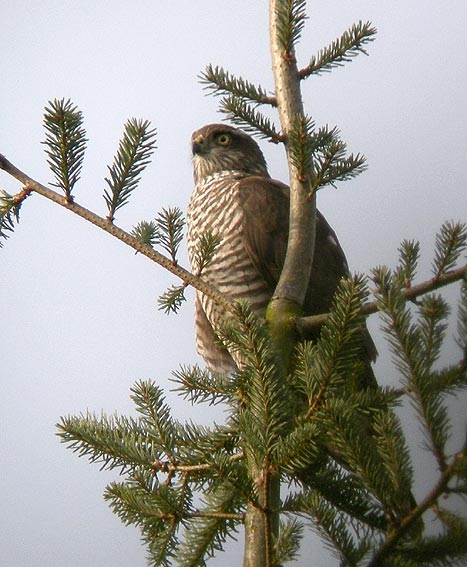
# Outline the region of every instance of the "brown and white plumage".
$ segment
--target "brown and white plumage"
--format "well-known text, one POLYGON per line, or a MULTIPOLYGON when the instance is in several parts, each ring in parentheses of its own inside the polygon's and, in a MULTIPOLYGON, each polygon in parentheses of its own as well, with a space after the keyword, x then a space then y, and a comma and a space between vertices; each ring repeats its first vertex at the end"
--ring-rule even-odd
MULTIPOLYGON (((210 124, 194 132, 192 139, 195 186, 187 211, 188 247, 190 259, 193 264, 199 238, 205 232, 217 233, 222 239, 211 262, 203 273, 203 278, 231 298, 247 300, 258 315, 263 316, 276 286, 286 254, 289 219, 289 187, 270 178, 262 152, 256 142, 242 131, 224 124, 210 124)), ((307 294, 303 308, 305 316, 327 312, 340 279, 349 273, 345 256, 335 234, 323 216, 318 211, 314 260, 307 294)), ((228 372, 237 368, 234 361, 216 338, 215 329, 224 312, 204 294, 196 293, 196 337, 198 351, 210 369, 220 372, 228 372)), ((368 357, 373 358, 374 348, 369 338, 368 357)))
MULTIPOLYGON (((199 236, 208 232, 217 233, 222 239, 212 260, 203 273, 203 278, 231 298, 247 300, 258 315, 263 316, 277 284, 286 254, 289 220, 289 188, 269 176, 264 158, 259 147, 253 139, 242 131, 226 125, 212 124, 198 130, 192 135, 195 187, 188 206, 187 219, 189 256, 194 269, 199 236)), ((314 259, 303 309, 305 316, 329 311, 335 290, 341 278, 349 273, 347 262, 336 235, 323 216, 318 211, 314 259)), ((237 368, 236 361, 217 339, 215 330, 226 313, 205 295, 196 292, 196 336, 198 351, 210 369, 219 372, 231 372, 237 368)), ((371 365, 376 356, 376 349, 366 327, 362 329, 362 360, 364 368, 360 383, 362 387, 376 387, 376 382, 371 365)), ((371 414, 356 414, 355 424, 370 445, 374 445, 375 434, 371 414)), ((401 502, 400 513, 404 514, 416 505, 408 486, 400 488, 407 493, 401 502)), ((345 461, 330 439, 327 445, 329 453, 344 467, 345 461)), ((300 471, 300 481, 313 483, 316 470, 312 469, 300 471)))

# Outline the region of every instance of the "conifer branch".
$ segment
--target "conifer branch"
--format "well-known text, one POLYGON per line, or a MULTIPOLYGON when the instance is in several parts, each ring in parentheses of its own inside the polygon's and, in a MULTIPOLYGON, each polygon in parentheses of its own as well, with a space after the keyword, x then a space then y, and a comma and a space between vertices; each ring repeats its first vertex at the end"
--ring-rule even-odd
POLYGON ((148 546, 148 555, 151 559, 151 564, 166 567, 171 567, 171 560, 178 546, 177 529, 183 517, 183 495, 181 489, 155 483, 153 478, 142 475, 136 475, 127 482, 121 483, 113 482, 105 488, 104 498, 109 504, 113 512, 127 525, 133 524, 139 527, 142 533, 142 537, 148 546))
POLYGON ((307 183, 312 183, 316 172, 313 161, 316 152, 323 152, 332 142, 337 134, 337 129, 330 130, 326 127, 316 131, 316 127, 315 123, 311 117, 297 115, 294 119, 292 128, 288 136, 288 140, 289 154, 291 162, 295 167, 300 180, 307 183))
POLYGON ((131 234, 118 227, 108 219, 101 217, 89 210, 74 202, 68 202, 66 198, 36 181, 21 171, 2 155, 0 153, 0 168, 15 178, 23 184, 25 192, 35 192, 63 207, 110 234, 135 250, 166 269, 178 277, 183 281, 203 293, 228 310, 232 309, 232 303, 212 286, 180 266, 131 234))
MULTIPOLYGON (((153 225, 154 229, 153 236, 154 243, 159 245, 165 251, 169 254, 174 264, 178 263, 177 256, 180 244, 183 240, 183 231, 185 223, 182 211, 176 207, 174 208, 164 209, 158 215, 153 225)), ((177 312, 186 299, 185 292, 188 285, 185 281, 182 285, 173 285, 160 295, 158 299, 159 309, 163 310, 167 315, 171 312, 177 312)), ((198 277, 202 274, 198 273, 198 277)))
MULTIPOLYGON (((464 453, 458 453, 453 459, 451 463, 442 471, 436 484, 420 503, 411 510, 406 516, 401 519, 399 525, 393 528, 389 533, 386 539, 373 556, 367 567, 379 567, 384 564, 384 559, 390 555, 396 548, 398 543, 416 523, 428 509, 435 507, 440 497, 448 492, 448 484, 458 473, 461 462, 465 462, 467 458, 464 453)), ((402 558, 405 552, 402 548, 401 552, 402 558)))
POLYGON ((233 75, 219 66, 208 65, 205 70, 200 76, 200 82, 205 85, 206 89, 210 90, 212 94, 216 96, 221 95, 234 95, 234 96, 256 104, 266 104, 274 107, 278 104, 274 96, 268 96, 265 90, 261 86, 257 86, 242 78, 233 75))
POLYGON ((158 237, 158 229, 157 224, 153 221, 145 221, 141 221, 132 229, 131 234, 133 236, 139 241, 143 244, 147 245, 153 248, 156 244, 158 237))
MULTIPOLYGON (((195 266, 195 277, 201 278, 206 267, 210 264, 219 245, 222 240, 220 236, 209 231, 202 234, 198 240, 196 253, 193 263, 195 266)), ((181 285, 172 285, 164 292, 159 296, 158 301, 159 309, 164 311, 166 314, 173 313, 177 313, 182 304, 186 301, 185 291, 189 283, 185 282, 181 285)), ((157 231, 156 240, 171 254, 173 263, 177 265, 176 254, 178 247, 182 240, 181 228, 183 227, 181 217, 177 222, 181 225, 177 228, 168 226, 162 230, 160 226, 156 226, 157 231), (181 230, 178 234, 170 235, 170 231, 181 230)), ((165 226, 166 220, 163 223, 165 226)))
POLYGON ((278 132, 272 121, 259 111, 253 105, 238 97, 233 95, 229 95, 222 98, 219 106, 220 112, 224 113, 230 121, 247 131, 264 138, 269 138, 270 142, 277 143, 284 140, 283 136, 278 132))
POLYGON ((356 276, 351 280, 342 280, 334 299, 329 317, 321 330, 320 340, 309 354, 309 365, 304 374, 304 387, 309 400, 309 405, 305 419, 310 419, 321 405, 331 384, 338 380, 346 380, 345 370, 357 356, 362 347, 361 342, 362 315, 361 304, 367 293, 362 276, 356 276))
POLYGON ((155 459, 155 455, 152 449, 148 433, 134 420, 130 418, 103 415, 99 417, 93 414, 88 413, 80 416, 63 417, 56 426, 62 442, 66 443, 71 450, 82 456, 88 456, 90 463, 102 463, 101 468, 113 469, 118 467, 122 472, 128 472, 141 466, 149 468, 155 459), (129 430, 132 432, 130 437, 129 430))
POLYGON ((329 71, 350 61, 360 53, 367 55, 364 46, 373 41, 377 32, 376 28, 372 27, 371 22, 364 22, 360 21, 356 24, 353 24, 351 28, 343 33, 341 37, 332 42, 329 46, 320 50, 317 56, 313 56, 307 66, 299 71, 299 75, 300 79, 305 79, 313 74, 317 75, 329 71))
POLYGON ((68 202, 72 200, 72 191, 75 184, 79 179, 82 167, 86 145, 85 131, 82 125, 83 119, 82 114, 70 100, 59 100, 55 99, 46 107, 44 117, 44 124, 46 131, 46 139, 44 143, 47 147, 46 152, 49 157, 47 161, 57 181, 53 185, 62 189, 68 202))
POLYGON ((177 207, 164 209, 158 215, 155 221, 156 231, 156 243, 160 245, 170 256, 173 262, 177 264, 177 255, 180 245, 183 240, 183 231, 185 224, 185 222, 182 211, 177 207))
POLYGON ((306 18, 306 0, 282 0, 284 1, 274 2, 274 18, 276 22, 277 36, 281 49, 287 58, 295 59, 294 47, 300 37, 303 30, 306 18))
POLYGON ((195 512, 187 513, 184 517, 188 519, 191 518, 203 518, 212 519, 231 520, 235 520, 240 522, 244 522, 244 514, 240 513, 234 514, 236 513, 214 512, 209 512, 197 511, 195 512))
POLYGON ((448 270, 452 269, 460 256, 467 248, 467 224, 459 222, 445 222, 436 236, 435 249, 435 255, 433 263, 433 271, 435 280, 448 270))
POLYGON ((322 457, 322 446, 319 442, 321 439, 321 431, 316 423, 304 422, 295 426, 289 434, 279 439, 274 453, 273 462, 280 463, 280 470, 292 479, 296 477, 297 471, 303 471, 317 463, 322 457))
POLYGON ((296 169, 299 179, 308 186, 308 198, 310 199, 318 188, 328 185, 333 185, 338 181, 344 181, 360 174, 366 169, 365 158, 359 154, 346 156, 346 145, 339 137, 339 131, 335 128, 324 127, 317 130, 314 122, 310 117, 297 115, 288 136, 288 146, 291 163, 296 169))
POLYGON ((279 534, 274 543, 273 556, 273 564, 278 566, 288 562, 296 560, 299 554, 300 548, 300 543, 303 537, 304 526, 296 518, 285 521, 280 520, 279 534))
POLYGON ((319 521, 320 514, 315 512, 323 506, 327 508, 330 506, 341 513, 352 519, 355 525, 361 526, 361 531, 386 531, 388 523, 383 511, 375 506, 373 498, 358 480, 355 475, 352 475, 334 462, 330 462, 326 467, 312 469, 300 474, 299 478, 305 485, 305 490, 297 494, 289 494, 284 503, 283 508, 284 512, 291 512, 297 514, 305 514, 319 521))
MULTIPOLYGON (((401 290, 401 296, 407 301, 413 301, 421 296, 456 282, 467 278, 467 264, 458 268, 451 270, 431 279, 401 290)), ((326 322, 329 317, 329 312, 317 315, 297 318, 295 323, 300 334, 304 337, 312 329, 322 325, 326 322)), ((377 313, 380 309, 378 301, 364 303, 362 306, 362 314, 366 316, 377 313)))
POLYGON ((332 504, 314 494, 315 495, 309 495, 305 502, 305 511, 306 515, 311 517, 315 530, 335 552, 341 561, 341 565, 357 566, 361 560, 367 553, 370 547, 370 537, 371 531, 365 526, 361 526, 357 529, 354 521, 344 512, 335 508, 332 504), (357 538, 355 532, 359 533, 360 537, 357 538))
MULTIPOLYGON (((9 236, 8 232, 13 232, 15 224, 19 222, 19 214, 22 204, 31 193, 31 189, 25 188, 15 195, 11 195, 4 190, 0 190, 0 248, 3 247, 2 239, 6 240, 9 236)), ((3 157, 0 154, 0 164, 3 157)))
POLYGON ((222 238, 219 234, 209 231, 202 234, 198 240, 197 244, 197 248, 194 259, 195 270, 195 274, 197 277, 201 277, 204 271, 209 265, 213 259, 214 255, 222 240, 222 238))
POLYGON ((145 429, 151 433, 155 440, 155 444, 166 454, 170 462, 175 463, 176 459, 177 444, 179 440, 174 422, 171 415, 169 406, 165 402, 165 398, 162 389, 156 386, 152 382, 140 380, 136 385, 131 388, 131 399, 135 403, 137 412, 141 415, 140 420, 145 429))
POLYGON ((366 170, 366 158, 360 154, 355 154, 345 155, 346 149, 346 144, 340 140, 336 140, 328 147, 322 158, 319 155, 317 159, 317 166, 318 173, 317 178, 310 191, 315 190, 320 187, 330 185, 334 186, 337 181, 345 181, 353 178, 360 174, 366 170))
POLYGON ((186 300, 185 291, 188 286, 187 282, 180 285, 173 285, 168 288, 158 297, 157 302, 160 310, 164 311, 167 315, 171 313, 177 313, 182 305, 186 300))
MULTIPOLYGON (((152 467, 155 473, 160 472, 172 475, 179 472, 187 474, 205 471, 217 470, 217 467, 212 463, 205 463, 190 465, 183 465, 168 461, 155 460, 152 467)), ((228 457, 228 462, 235 462, 244 459, 244 452, 242 451, 228 457)))
POLYGON ((131 194, 137 186, 141 174, 150 161, 150 157, 155 149, 155 129, 150 129, 150 122, 132 118, 124 125, 124 133, 112 166, 108 166, 110 177, 105 179, 109 188, 104 191, 104 198, 108 208, 108 220, 113 223, 115 212, 126 204, 131 194))
POLYGON ((194 567, 205 564, 205 558, 213 556, 215 551, 222 550, 227 537, 235 537, 231 534, 236 532, 237 523, 243 523, 245 518, 244 513, 239 511, 241 507, 238 494, 234 487, 230 486, 227 482, 223 482, 213 490, 208 492, 203 499, 205 506, 204 510, 196 510, 196 515, 186 528, 184 544, 180 547, 177 559, 182 567, 194 567))
POLYGON ((193 367, 182 367, 178 370, 173 372, 173 381, 180 386, 174 390, 181 393, 183 397, 192 403, 201 402, 207 402, 212 405, 223 402, 228 403, 237 391, 237 381, 228 376, 221 374, 215 374, 207 370, 195 366, 193 367))
POLYGON ((281 374, 281 368, 265 326, 246 304, 238 303, 235 310, 236 321, 225 322, 224 327, 221 331, 223 340, 232 348, 231 352, 236 352, 242 355, 241 364, 244 385, 243 396, 246 402, 244 410, 240 414, 239 418, 244 427, 245 442, 255 455, 258 466, 267 458, 272 462, 274 451, 280 437, 285 433, 289 420, 287 415, 291 410, 291 400, 289 391, 281 374))

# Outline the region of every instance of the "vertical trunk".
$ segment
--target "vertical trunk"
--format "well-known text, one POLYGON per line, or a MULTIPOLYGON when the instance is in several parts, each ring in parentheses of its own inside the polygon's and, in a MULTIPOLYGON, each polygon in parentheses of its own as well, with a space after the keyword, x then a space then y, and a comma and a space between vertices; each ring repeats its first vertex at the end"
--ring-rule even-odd
MULTIPOLYGON (((298 173, 289 159, 290 185, 290 212, 289 235, 287 253, 282 273, 273 297, 273 304, 285 300, 296 303, 299 308, 303 305, 312 265, 315 236, 316 214, 315 196, 311 200, 307 199, 308 188, 306 183, 299 179, 298 173)), ((282 130, 287 135, 292 129, 297 116, 304 116, 297 63, 293 46, 292 45, 287 52, 281 42, 279 28, 281 24, 278 15, 279 6, 283 4, 283 0, 270 0, 269 7, 269 27, 271 55, 275 86, 275 93, 282 130)), ((286 305, 279 309, 281 313, 287 310, 290 306, 286 305)))
POLYGON ((280 491, 280 478, 278 474, 272 475, 267 466, 259 469, 252 463, 252 459, 249 460, 258 491, 258 500, 257 505, 249 504, 247 508, 245 520, 245 542, 243 567, 271 567, 273 563, 273 547, 274 539, 278 537, 279 525, 280 491))
MULTIPOLYGON (((266 315, 274 342, 281 357, 284 369, 288 368, 290 352, 293 346, 294 317, 300 313, 306 293, 313 259, 316 219, 316 198, 307 199, 308 187, 299 177, 296 170, 289 160, 290 182, 290 215, 288 249, 282 273, 266 315)), ((245 522, 245 551, 243 567, 269 567, 273 564, 272 549, 274 537, 278 534, 280 501, 280 475, 272 475, 266 465, 258 469, 250 455, 248 459, 250 473, 258 488, 259 499, 257 506, 248 505, 245 522)), ((282 130, 286 135, 292 130, 295 119, 304 114, 301 96, 299 76, 293 46, 286 51, 280 41, 278 7, 284 0, 269 0, 269 25, 271 56, 275 83, 275 91, 282 130)))

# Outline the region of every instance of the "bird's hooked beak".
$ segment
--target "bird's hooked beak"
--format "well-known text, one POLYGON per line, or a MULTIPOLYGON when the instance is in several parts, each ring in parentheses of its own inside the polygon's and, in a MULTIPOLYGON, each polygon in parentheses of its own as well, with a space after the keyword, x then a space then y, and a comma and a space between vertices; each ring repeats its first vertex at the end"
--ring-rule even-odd
POLYGON ((193 155, 199 154, 203 152, 204 150, 205 143, 205 139, 201 134, 192 139, 192 149, 193 155))

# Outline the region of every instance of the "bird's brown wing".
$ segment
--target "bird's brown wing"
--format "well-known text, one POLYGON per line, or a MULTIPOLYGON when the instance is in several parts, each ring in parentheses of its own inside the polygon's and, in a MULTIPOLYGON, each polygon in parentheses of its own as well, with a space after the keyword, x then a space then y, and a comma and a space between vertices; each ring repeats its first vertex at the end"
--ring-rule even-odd
MULTIPOLYGON (((240 181, 240 198, 245 220, 243 227, 245 248, 251 260, 266 281, 272 293, 276 286, 283 266, 287 247, 289 220, 289 188, 280 182, 261 177, 249 177, 240 181)), ((316 236, 314 256, 309 284, 303 308, 305 316, 328 312, 336 289, 342 277, 349 275, 349 270, 345 255, 335 233, 319 210, 317 214, 316 236)), ((364 334, 364 342, 368 360, 376 359, 376 348, 366 328, 364 334)))
MULTIPOLYGON (((277 284, 286 255, 289 223, 289 189, 286 185, 270 179, 259 177, 249 177, 240 181, 240 197, 245 219, 243 228, 245 247, 252 261, 273 291, 277 284)), ((341 278, 349 273, 347 262, 343 251, 334 232, 321 213, 317 212, 316 240, 314 257, 308 291, 304 305, 304 315, 312 315, 328 311, 336 288, 341 278)))
POLYGON ((275 290, 283 265, 287 248, 289 217, 289 206, 288 187, 280 183, 267 178, 251 176, 243 179, 239 182, 240 196, 240 205, 244 213, 243 234, 243 240, 245 248, 253 264, 269 286, 271 293, 275 290))

